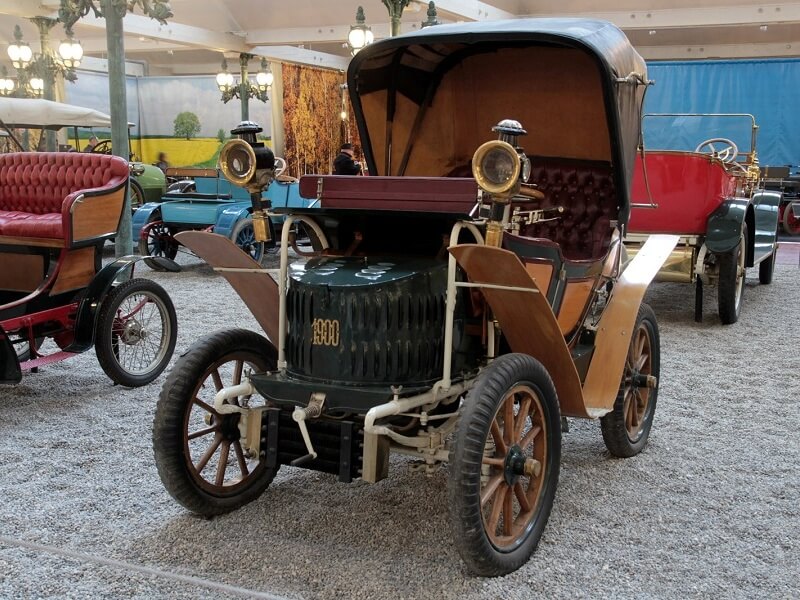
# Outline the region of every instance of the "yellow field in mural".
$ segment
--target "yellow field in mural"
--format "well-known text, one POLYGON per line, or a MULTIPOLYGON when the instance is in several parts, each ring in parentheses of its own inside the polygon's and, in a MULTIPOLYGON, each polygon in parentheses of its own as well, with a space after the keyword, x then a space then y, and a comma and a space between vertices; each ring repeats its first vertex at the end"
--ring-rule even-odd
POLYGON ((215 138, 193 138, 189 140, 169 137, 162 138, 147 138, 133 141, 132 146, 134 153, 145 163, 151 164, 156 162, 160 152, 165 152, 169 166, 214 166, 221 146, 219 139, 215 138))

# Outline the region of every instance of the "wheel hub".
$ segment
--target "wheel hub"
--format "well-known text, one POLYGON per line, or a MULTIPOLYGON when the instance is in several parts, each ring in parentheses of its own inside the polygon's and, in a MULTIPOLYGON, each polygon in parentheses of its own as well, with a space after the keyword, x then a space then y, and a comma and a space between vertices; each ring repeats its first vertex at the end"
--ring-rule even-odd
POLYGON ((123 342, 128 345, 133 345, 138 343, 145 339, 147 333, 139 322, 133 319, 126 321, 123 325, 120 337, 123 342))

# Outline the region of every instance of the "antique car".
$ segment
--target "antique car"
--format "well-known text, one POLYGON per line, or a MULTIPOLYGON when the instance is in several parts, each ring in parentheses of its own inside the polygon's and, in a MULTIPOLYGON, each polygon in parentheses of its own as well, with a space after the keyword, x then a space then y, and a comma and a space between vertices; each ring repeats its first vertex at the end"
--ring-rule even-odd
POLYGON ((101 253, 104 242, 115 235, 122 214, 129 177, 128 163, 121 158, 89 153, 16 153, 0 155, 0 384, 18 384, 24 371, 37 371, 40 367, 71 357, 94 346, 100 366, 115 383, 133 387, 148 384, 164 370, 170 359, 176 342, 177 329, 175 308, 165 290, 151 280, 132 278, 137 256, 127 256, 101 267, 101 253), (51 340, 58 349, 42 353, 43 341, 51 340))
MULTIPOLYGON (((234 287, 267 335, 240 329, 223 330, 200 340, 175 364, 162 389, 154 420, 154 454, 160 476, 168 492, 187 509, 203 515, 225 514, 259 497, 283 464, 336 474, 340 481, 376 482, 387 476, 390 453, 410 455, 427 474, 449 461, 448 509, 455 547, 473 574, 495 577, 521 567, 535 550, 551 511, 559 476, 562 416, 598 419, 610 454, 629 458, 645 448, 652 425, 659 385, 659 334, 654 312, 641 301, 649 282, 676 244, 677 236, 654 236, 622 270, 621 234, 628 221, 630 184, 639 131, 639 107, 647 80, 645 64, 619 29, 604 21, 569 19, 524 19, 440 26, 376 42, 358 53, 348 67, 348 84, 370 177, 307 175, 300 180, 301 194, 317 202, 309 209, 285 209, 277 282, 225 237, 203 232, 181 232, 175 237, 204 259, 234 287), (287 245, 294 222, 308 227, 316 256, 290 264, 287 245)), ((270 182, 274 158, 253 133, 241 128, 219 157, 228 178, 250 190, 257 236, 266 231, 259 192, 270 182)))
POLYGON ((695 320, 702 321, 704 284, 717 286, 718 310, 722 324, 733 324, 739 319, 747 268, 758 266, 760 283, 768 284, 772 282, 777 245, 778 211, 782 193, 763 189, 756 153, 757 127, 753 116, 748 114, 653 114, 644 117, 644 149, 636 158, 633 181, 631 218, 625 240, 628 253, 634 255, 651 233, 672 233, 680 236, 680 241, 657 276, 658 281, 695 283, 695 320), (670 149, 660 149, 659 136, 670 144, 670 149), (728 137, 722 137, 719 131, 728 131, 728 137))
MULTIPOLYGON (((256 261, 261 263, 266 251, 275 247, 275 242, 256 241, 251 216, 252 206, 249 194, 242 188, 233 184, 217 169, 167 168, 167 176, 173 178, 183 178, 172 185, 165 195, 157 202, 151 202, 141 206, 133 218, 132 229, 134 245, 138 245, 139 253, 145 256, 166 258, 172 260, 177 256, 180 245, 174 234, 189 230, 207 230, 229 238, 256 261)), ((299 207, 308 206, 309 202, 300 198, 297 180, 278 174, 263 194, 264 201, 274 208, 299 207)), ((269 216, 270 240, 274 240, 285 217, 273 213, 269 216)), ((164 262, 145 259, 147 265, 156 270, 163 269, 164 262)))
MULTIPOLYGON (((73 149, 79 148, 78 128, 111 128, 110 116, 92 109, 40 99, 21 99, 0 97, 0 123, 9 129, 20 128, 48 130, 59 130, 63 128, 72 128, 75 136, 73 149)), ((166 181, 164 173, 156 167, 139 162, 131 161, 129 165, 132 176, 129 181, 129 190, 131 197, 131 206, 134 210, 143 203, 159 199, 166 189, 166 181)), ((104 140, 94 147, 93 152, 111 154, 110 140, 104 140)))
POLYGON ((792 165, 786 166, 769 166, 761 168, 762 180, 765 189, 777 191, 783 195, 779 210, 779 221, 785 234, 792 236, 800 235, 800 173, 795 169, 792 173, 792 165))

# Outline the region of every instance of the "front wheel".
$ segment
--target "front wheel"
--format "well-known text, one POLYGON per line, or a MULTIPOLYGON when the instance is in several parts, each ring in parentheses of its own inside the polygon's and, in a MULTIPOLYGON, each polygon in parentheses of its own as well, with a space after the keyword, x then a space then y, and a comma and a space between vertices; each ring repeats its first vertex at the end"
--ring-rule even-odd
POLYGON ((482 374, 464 401, 456 432, 451 459, 448 493, 451 527, 457 550, 470 570, 478 576, 500 576, 515 570, 527 562, 538 544, 551 510, 558 481, 561 448, 560 411, 553 382, 542 364, 526 354, 509 354, 495 360, 482 374))
POLYGON ((744 223, 739 243, 731 253, 717 255, 719 270, 718 295, 718 307, 720 318, 723 324, 733 324, 739 319, 746 275, 746 263, 747 225, 744 223))
POLYGON ((601 418, 601 429, 604 441, 611 454, 618 457, 631 457, 641 452, 647 442, 652 425, 656 405, 660 372, 660 343, 658 327, 655 315, 651 307, 643 303, 639 309, 630 343, 620 388, 612 411, 601 418))
MULTIPOLYGON (((241 412, 219 412, 213 407, 216 394, 221 388, 239 384, 248 371, 261 372, 275 369, 277 358, 275 348, 262 336, 246 330, 235 329, 217 332, 196 343, 190 351, 178 360, 164 384, 157 404, 153 429, 153 446, 157 468, 163 484, 172 497, 192 512, 208 516, 229 512, 255 499, 268 487, 279 468, 267 468, 265 452, 255 452, 246 446, 239 427, 241 412)), ((242 396, 225 401, 246 409, 253 409, 264 405, 262 400, 249 396, 242 396)))
MULTIPOLYGON (((145 257, 164 257, 174 261, 178 251, 178 243, 173 236, 171 229, 160 220, 157 214, 150 217, 146 226, 148 228, 146 238, 140 238, 138 248, 139 254, 145 257)), ((151 269, 158 271, 164 271, 165 269, 155 261, 149 258, 145 258, 144 261, 151 269)))
POLYGON ((102 303, 96 323, 95 344, 96 355, 103 370, 115 383, 129 387, 139 387, 152 382, 166 367, 173 353, 177 336, 177 319, 173 303, 165 290, 153 281, 145 279, 132 279, 112 289, 102 303))
POLYGON ((264 256, 264 242, 256 240, 252 219, 248 217, 237 222, 232 231, 230 239, 241 249, 257 262, 260 263, 264 256))

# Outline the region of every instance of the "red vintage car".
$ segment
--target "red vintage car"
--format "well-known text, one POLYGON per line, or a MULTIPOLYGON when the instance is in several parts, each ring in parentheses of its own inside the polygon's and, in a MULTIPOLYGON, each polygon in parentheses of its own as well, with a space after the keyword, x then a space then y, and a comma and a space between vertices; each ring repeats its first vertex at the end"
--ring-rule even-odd
POLYGON ((724 324, 735 323, 739 318, 747 268, 758 265, 760 283, 769 285, 773 276, 781 192, 763 189, 755 148, 758 128, 752 115, 744 114, 714 115, 658 114, 645 116, 643 131, 654 131, 658 142, 672 145, 671 149, 650 149, 645 134, 645 150, 637 155, 632 186, 632 212, 626 239, 626 248, 631 255, 638 252, 641 242, 653 233, 671 233, 681 235, 680 242, 657 275, 657 280, 696 284, 695 320, 702 320, 702 289, 704 284, 717 286, 719 317, 724 324), (718 131, 727 129, 735 139, 718 136, 718 131))

